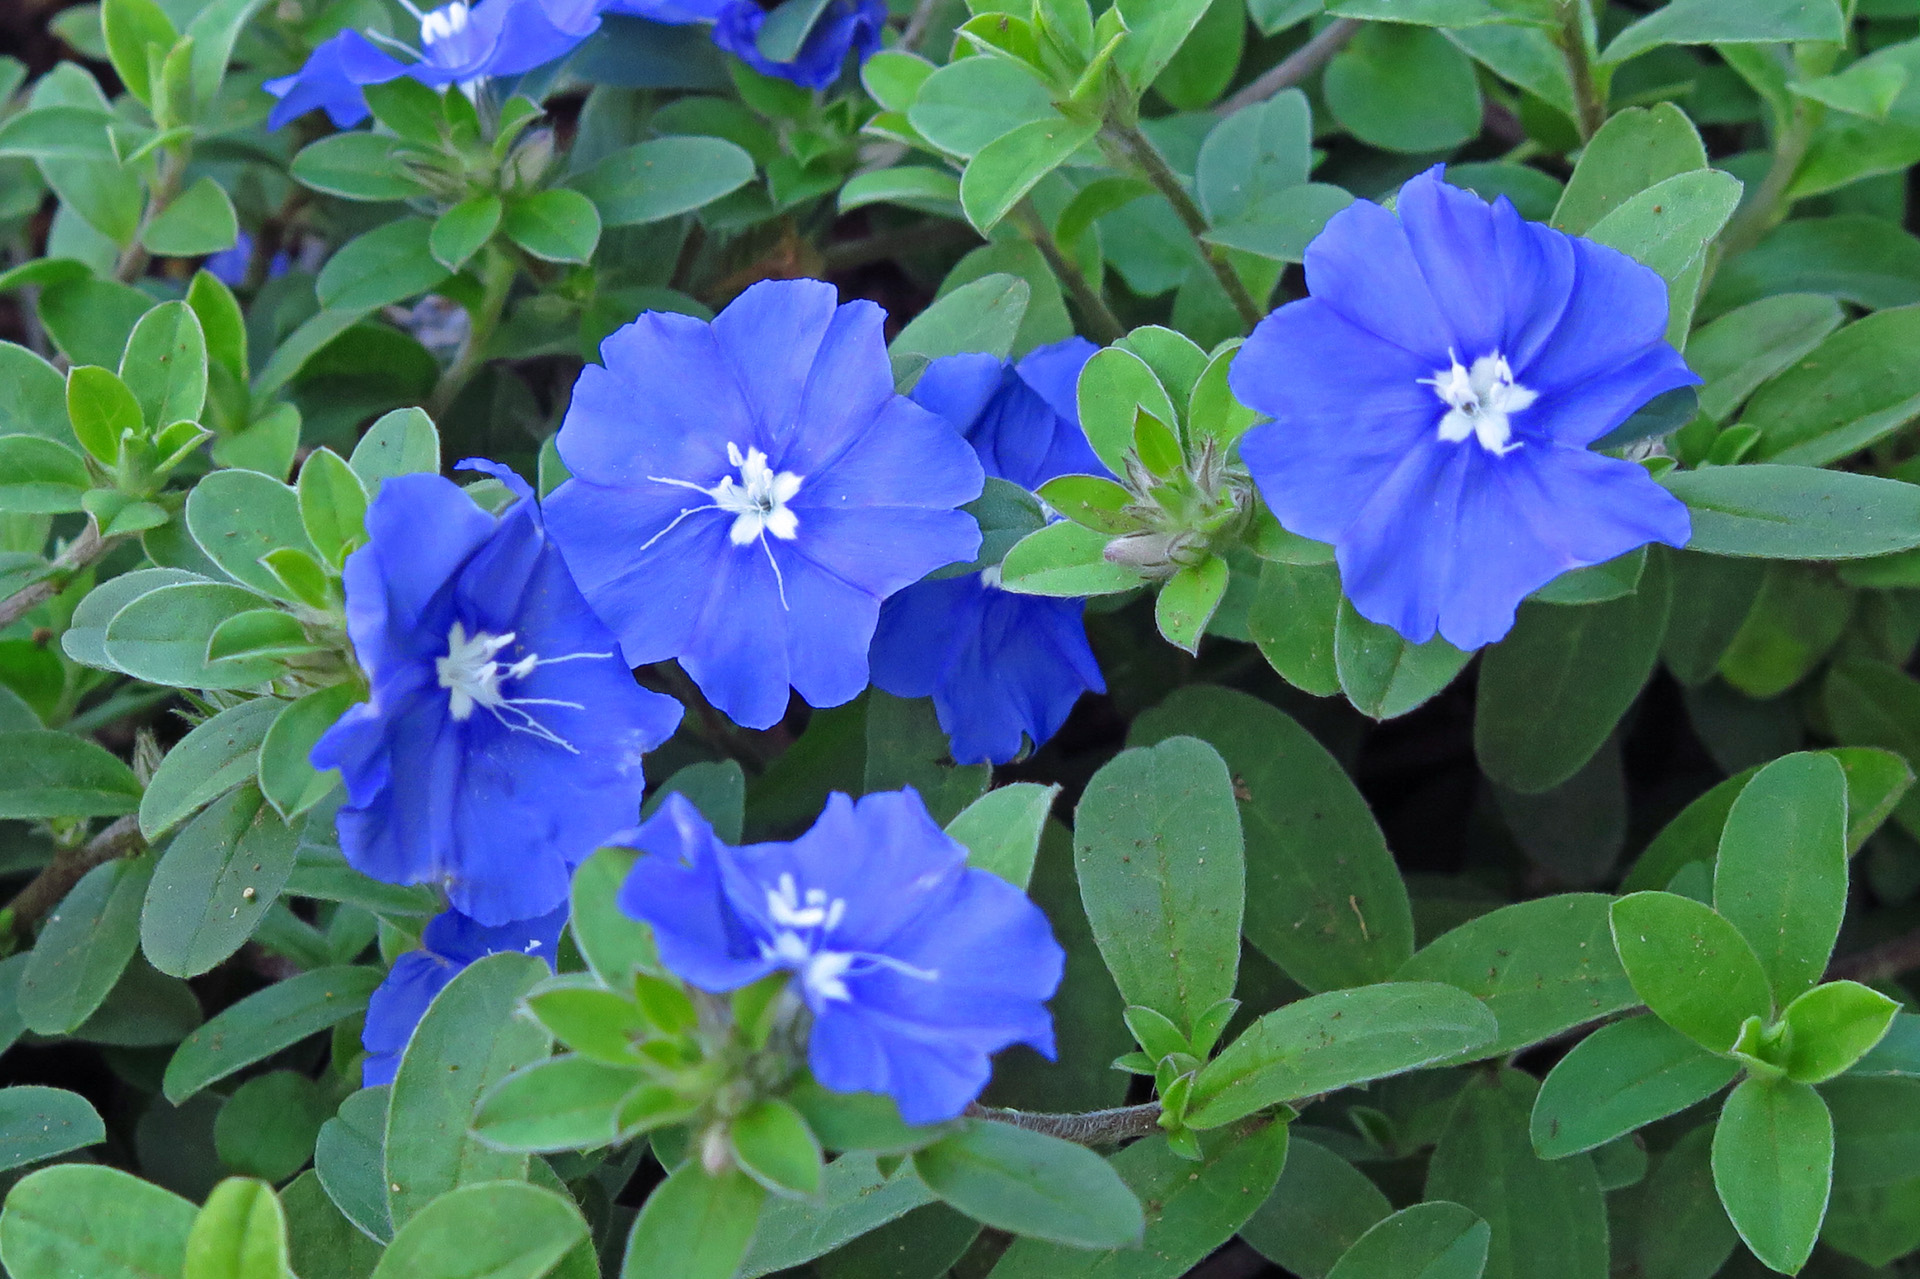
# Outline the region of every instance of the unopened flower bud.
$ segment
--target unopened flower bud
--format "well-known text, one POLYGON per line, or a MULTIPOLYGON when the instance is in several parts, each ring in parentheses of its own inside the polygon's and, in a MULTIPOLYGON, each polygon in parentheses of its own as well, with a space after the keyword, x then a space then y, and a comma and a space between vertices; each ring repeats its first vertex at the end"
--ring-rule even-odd
POLYGON ((718 1177, 731 1168, 733 1161, 730 1137, 726 1128, 717 1124, 706 1129, 701 1137, 700 1156, 702 1168, 711 1176, 718 1177))

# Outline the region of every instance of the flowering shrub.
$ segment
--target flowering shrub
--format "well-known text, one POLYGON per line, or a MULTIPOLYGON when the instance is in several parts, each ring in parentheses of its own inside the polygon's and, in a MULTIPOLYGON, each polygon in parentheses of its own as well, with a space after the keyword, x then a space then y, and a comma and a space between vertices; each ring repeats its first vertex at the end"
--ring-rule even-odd
POLYGON ((0 65, 0 719, 0 1266, 11 1279, 1179 1279, 1649 1279, 1910 1274, 1920 1247, 1920 826, 1920 242, 1904 228, 1920 140, 1919 0, 451 0, 105 0, 0 13, 20 53, 0 65))

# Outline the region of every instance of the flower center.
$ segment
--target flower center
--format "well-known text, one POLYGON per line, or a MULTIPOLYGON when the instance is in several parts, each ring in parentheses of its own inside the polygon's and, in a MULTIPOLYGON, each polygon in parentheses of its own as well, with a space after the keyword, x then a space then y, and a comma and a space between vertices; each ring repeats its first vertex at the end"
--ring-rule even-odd
POLYGON ((1487 452, 1501 457, 1521 447, 1520 441, 1513 441, 1510 416, 1532 406, 1539 393, 1516 383, 1509 363, 1498 351, 1478 357, 1468 369, 1450 354, 1451 366, 1420 382, 1433 387, 1437 396, 1450 407, 1438 426, 1438 439, 1455 444, 1473 436, 1487 452))
POLYGON ((639 549, 646 551, 689 517, 705 510, 717 510, 734 517, 729 532, 729 542, 738 547, 760 542, 774 573, 784 608, 786 604, 783 576, 765 535, 788 541, 797 538, 798 517, 787 505, 800 490, 804 477, 789 471, 774 472, 764 452, 751 446, 743 453, 731 440, 726 447, 729 460, 740 476, 727 475, 710 489, 692 481, 649 475, 648 480, 701 493, 710 500, 705 504, 686 508, 639 549))
POLYGON ((580 659, 612 658, 613 653, 574 653, 546 659, 532 653, 510 664, 497 661, 498 653, 517 639, 514 631, 498 635, 480 630, 469 637, 462 623, 456 620, 449 630, 447 654, 434 660, 438 685, 449 691, 449 712, 456 723, 470 719, 476 706, 486 710, 511 731, 525 732, 577 754, 578 750, 538 721, 525 707, 543 705, 584 709, 581 703, 551 698, 519 698, 507 696, 501 685, 506 681, 524 679, 539 667, 580 659))
POLYGON ((918 968, 888 956, 867 952, 828 949, 824 941, 843 921, 847 904, 843 898, 829 898, 825 891, 814 887, 801 892, 792 874, 783 872, 775 885, 766 889, 767 913, 776 930, 771 941, 760 942, 762 956, 798 973, 808 993, 821 1001, 852 1001, 845 978, 884 967, 919 980, 938 980, 938 971, 918 968))

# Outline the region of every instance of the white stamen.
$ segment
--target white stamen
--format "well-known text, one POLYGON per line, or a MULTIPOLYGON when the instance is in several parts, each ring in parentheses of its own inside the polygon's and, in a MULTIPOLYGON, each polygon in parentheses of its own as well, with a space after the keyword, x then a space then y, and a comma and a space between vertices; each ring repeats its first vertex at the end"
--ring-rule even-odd
POLYGON ((1438 426, 1438 439, 1455 444, 1473 436, 1487 452, 1501 457, 1523 446, 1512 438, 1511 415, 1529 407, 1538 399, 1538 392, 1514 382, 1512 369, 1502 353, 1496 352, 1476 358, 1470 369, 1462 366, 1454 353, 1450 352, 1451 366, 1419 382, 1433 387, 1437 396, 1450 407, 1438 426))
POLYGON ((778 929, 771 942, 761 942, 761 955, 799 973, 805 988, 819 999, 845 1001, 852 999, 845 978, 885 968, 919 980, 938 980, 938 970, 922 969, 885 955, 866 952, 825 949, 821 943, 844 922, 846 900, 830 897, 818 887, 801 891, 790 873, 782 873, 775 885, 766 889, 768 916, 778 929))
POLYGON ((797 514, 787 505, 799 493, 804 477, 788 471, 773 472, 764 451, 750 446, 744 454, 734 442, 727 443, 728 462, 740 473, 738 481, 730 474, 710 488, 691 481, 659 476, 646 477, 652 482, 662 483, 704 494, 710 502, 681 510, 668 525, 641 546, 642 551, 648 550, 682 522, 698 512, 717 510, 735 517, 728 533, 731 544, 744 547, 758 541, 764 550, 775 577, 783 609, 787 607, 783 575, 765 535, 770 533, 780 540, 796 540, 798 531, 797 514))
POLYGON ((525 732, 577 754, 577 749, 546 727, 525 707, 547 705, 583 710, 583 704, 559 699, 506 696, 501 687, 504 680, 523 680, 540 667, 575 660, 612 658, 612 652, 582 652, 547 658, 532 653, 508 665, 495 660, 498 653, 517 638, 513 631, 498 636, 481 630, 469 638, 462 623, 456 620, 450 629, 447 654, 434 660, 439 687, 449 690, 449 713, 456 722, 465 722, 479 705, 511 731, 525 732))
POLYGON ((420 16, 420 37, 423 45, 430 47, 434 44, 451 38, 465 30, 469 22, 469 7, 464 0, 453 0, 450 4, 420 16))

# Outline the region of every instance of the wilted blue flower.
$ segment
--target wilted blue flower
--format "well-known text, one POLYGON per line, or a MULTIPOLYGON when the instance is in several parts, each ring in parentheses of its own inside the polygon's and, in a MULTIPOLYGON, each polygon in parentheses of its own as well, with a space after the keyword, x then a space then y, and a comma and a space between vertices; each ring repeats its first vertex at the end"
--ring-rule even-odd
POLYGON ((762 74, 783 78, 810 89, 825 89, 840 77, 849 51, 854 53, 859 64, 880 49, 887 10, 883 0, 830 0, 825 12, 817 19, 795 57, 788 62, 774 62, 761 53, 756 40, 768 14, 753 0, 733 0, 720 11, 713 35, 716 44, 762 74))
POLYGON ((837 306, 834 287, 819 281, 768 281, 747 290, 712 322, 652 311, 612 334, 600 348, 605 367, 587 366, 577 382, 556 445, 572 476, 547 503, 550 527, 587 599, 616 633, 633 666, 677 658, 713 704, 742 726, 768 727, 785 714, 789 684, 814 706, 836 706, 856 696, 868 683, 867 653, 882 599, 942 565, 972 560, 981 541, 977 523, 958 507, 981 492, 982 469, 963 439, 938 417, 894 392, 879 307, 864 301, 837 306))
POLYGON ((890 1094, 909 1123, 935 1123, 958 1115, 990 1079, 990 1055, 1016 1042, 1053 1056, 1052 1020, 1044 1004, 1060 983, 1065 958, 1041 911, 1010 883, 966 865, 965 850, 935 825, 915 792, 870 793, 856 802, 836 792, 811 830, 792 842, 727 847, 692 805, 676 794, 631 839, 642 853, 617 899, 624 912, 651 925, 663 965, 699 989, 724 993, 783 969, 797 975, 793 987, 813 1017, 807 1052, 813 1075, 830 1090, 890 1094))
MULTIPOLYGON (((204 269, 231 288, 237 288, 244 282, 254 248, 254 239, 246 230, 240 230, 235 244, 229 248, 206 258, 202 265, 204 269)), ((291 260, 287 252, 283 249, 274 254, 268 265, 267 278, 277 278, 290 268, 291 260)))
POLYGON ((1565 571, 1611 559, 1650 541, 1683 546, 1691 533, 1687 509, 1637 465, 1587 448, 1663 391, 1699 382, 1666 340, 1667 290, 1657 273, 1610 248, 1523 220, 1504 197, 1490 207, 1470 192, 1445 184, 1437 168, 1403 186, 1395 213, 1361 200, 1334 217, 1306 253, 1309 298, 1283 306, 1259 325, 1231 367, 1231 388, 1243 402, 1275 419, 1246 433, 1240 449, 1265 498, 1286 529, 1336 546, 1345 591, 1360 613, 1420 643, 1437 633, 1469 650, 1505 636, 1521 599, 1565 571))
POLYGON ((639 688, 619 654, 616 640, 588 609, 542 527, 539 508, 518 476, 489 464, 462 463, 498 474, 521 499, 496 520, 453 483, 434 474, 386 478, 366 515, 369 540, 346 563, 347 622, 355 653, 371 684, 370 699, 350 708, 311 751, 315 767, 341 769, 348 797, 336 819, 343 852, 354 867, 386 883, 440 883, 455 908, 488 926, 545 913, 565 900, 571 870, 611 834, 631 826, 643 791, 642 756, 672 734, 682 710, 673 699, 639 688))
MULTIPOLYGON (((1040 746, 1058 730, 1083 691, 1103 692, 1104 680, 1084 634, 1084 601, 1015 594, 999 589, 997 566, 982 572, 916 583, 884 603, 870 653, 873 683, 898 697, 932 697, 940 725, 950 736, 952 758, 959 763, 1006 762, 1018 756, 1026 740, 1040 746)), ((960 355, 933 361, 916 385, 911 398, 956 425, 974 447, 987 474, 1032 489, 1061 474, 1110 474, 1094 453, 1078 423, 1076 388, 1080 370, 1097 348, 1083 339, 1073 338, 1034 351, 1014 366, 987 355, 960 355)))
POLYGON ((489 77, 515 75, 564 56, 598 28, 602 12, 619 12, 673 23, 710 19, 719 11, 714 0, 504 0, 454 1, 423 13, 406 0, 400 0, 418 21, 418 47, 388 41, 412 60, 402 61, 357 30, 344 30, 317 46, 299 72, 265 82, 263 88, 279 100, 267 119, 274 130, 311 109, 324 108, 337 128, 350 128, 369 116, 361 89, 406 75, 436 88, 451 84, 468 85, 489 77))
POLYGON ((363 1061, 362 1084, 368 1087, 391 1083, 405 1047, 432 1000, 464 968, 481 958, 506 951, 536 955, 553 968, 561 931, 568 919, 565 906, 536 918, 486 928, 454 909, 441 913, 424 927, 419 948, 400 955, 368 1003, 361 1041, 368 1055, 363 1061))

